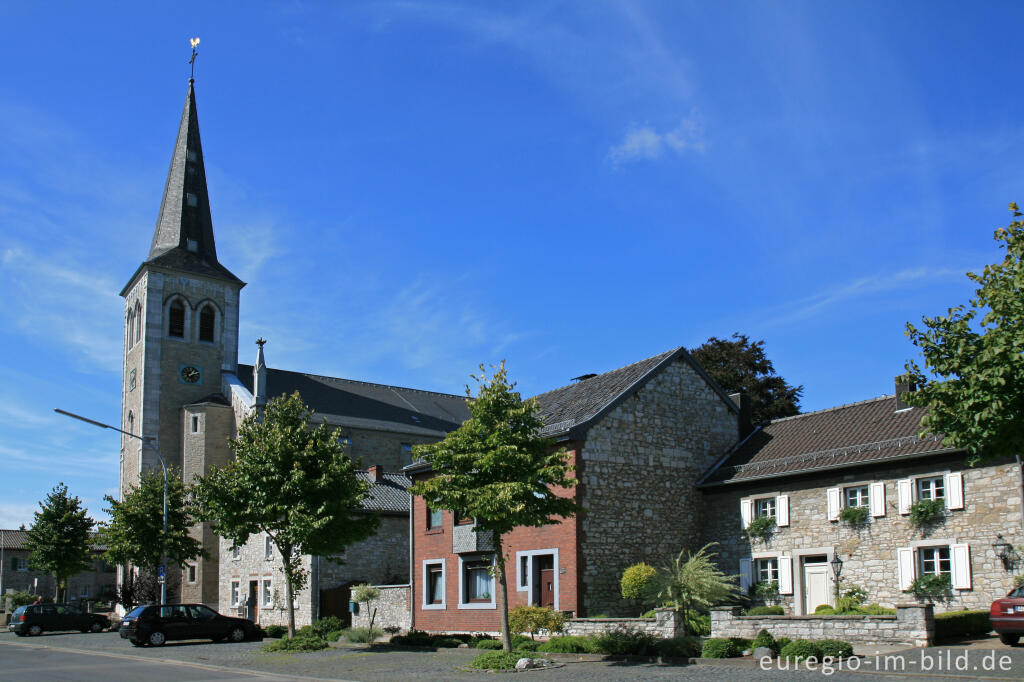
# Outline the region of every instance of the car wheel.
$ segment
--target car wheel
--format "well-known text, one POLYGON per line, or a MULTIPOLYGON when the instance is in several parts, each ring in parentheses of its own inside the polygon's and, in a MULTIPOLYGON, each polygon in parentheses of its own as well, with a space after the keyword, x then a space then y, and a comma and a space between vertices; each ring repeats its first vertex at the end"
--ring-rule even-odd
POLYGON ((166 637, 164 633, 160 631, 155 631, 149 634, 148 640, 148 644, 155 646, 160 646, 164 645, 166 641, 166 637))
POLYGON ((90 629, 91 632, 96 633, 102 632, 104 628, 102 624, 97 622, 98 623, 93 623, 90 629))
POLYGON ((38 636, 42 633, 42 629, 40 625, 31 625, 28 629, 28 634, 32 636, 38 636))
POLYGON ((236 626, 231 629, 229 633, 229 639, 233 642, 241 642, 245 640, 246 634, 244 629, 240 626, 236 626))
POLYGON ((1017 634, 1001 633, 999 637, 1002 643, 1011 646, 1013 646, 1017 644, 1021 636, 1017 634))

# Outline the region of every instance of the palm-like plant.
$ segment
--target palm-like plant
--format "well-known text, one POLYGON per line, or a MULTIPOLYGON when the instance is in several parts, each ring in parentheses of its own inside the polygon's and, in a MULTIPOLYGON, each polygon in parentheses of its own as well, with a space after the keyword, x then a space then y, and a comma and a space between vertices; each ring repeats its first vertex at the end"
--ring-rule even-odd
POLYGON ((738 592, 737 585, 739 575, 727 575, 720 570, 712 560, 718 554, 708 551, 718 543, 709 543, 693 554, 683 549, 672 563, 659 569, 657 574, 651 582, 652 595, 659 603, 670 606, 682 611, 684 623, 688 622, 690 613, 696 610, 703 610, 735 597, 738 592))

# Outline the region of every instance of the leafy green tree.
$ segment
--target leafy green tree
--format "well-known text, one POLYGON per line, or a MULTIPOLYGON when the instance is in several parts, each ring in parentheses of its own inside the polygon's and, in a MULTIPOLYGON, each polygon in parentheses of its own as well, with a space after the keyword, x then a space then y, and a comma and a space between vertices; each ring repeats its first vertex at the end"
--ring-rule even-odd
POLYGON ((922 329, 907 323, 906 334, 922 354, 927 373, 912 359, 906 365, 906 378, 918 388, 902 397, 909 404, 929 409, 921 421, 922 435, 941 434, 946 445, 965 450, 971 465, 996 457, 1018 454, 1024 451, 1024 225, 1016 203, 1010 203, 1013 219, 1008 227, 995 230, 994 238, 1006 252, 1002 262, 985 266, 981 274, 969 272, 965 275, 979 286, 968 306, 961 305, 949 309, 947 316, 922 317, 922 329))
POLYGON ((35 512, 32 525, 27 531, 26 546, 29 551, 29 567, 53 575, 56 583, 55 602, 64 601, 68 577, 92 567, 90 543, 94 522, 83 507, 79 498, 69 494, 67 487, 62 481, 48 494, 46 500, 40 502, 40 511, 35 512))
POLYGON ((685 550, 681 551, 672 563, 660 569, 651 583, 651 591, 660 603, 673 606, 682 611, 684 622, 689 622, 691 613, 697 610, 703 610, 733 598, 739 593, 736 584, 738 575, 726 575, 712 562, 716 554, 708 550, 718 543, 709 543, 695 553, 689 553, 685 550))
MULTIPOLYGON (((129 489, 120 501, 107 494, 104 499, 109 505, 106 511, 110 517, 109 521, 100 525, 100 534, 108 549, 104 556, 112 563, 134 566, 151 575, 156 575, 164 554, 163 513, 163 474, 152 469, 142 474, 138 486, 129 489)), ((166 557, 168 563, 182 567, 185 562, 205 554, 201 542, 190 534, 190 529, 194 524, 195 505, 184 483, 175 470, 168 470, 166 557)))
POLYGON ((745 391, 751 399, 752 420, 755 425, 765 423, 773 419, 796 415, 799 411, 799 400, 803 391, 803 386, 791 386, 780 376, 776 374, 772 363, 767 357, 764 350, 764 340, 752 342, 746 334, 733 333, 731 340, 711 337, 702 345, 691 350, 691 354, 726 393, 745 391))
POLYGON ((212 522, 215 532, 240 547, 254 533, 267 533, 283 558, 282 572, 285 578, 289 636, 294 636, 294 594, 308 582, 308 571, 303 564, 302 554, 310 554, 328 557, 338 554, 351 544, 365 539, 375 533, 379 523, 378 517, 354 513, 370 487, 356 475, 356 466, 340 443, 339 434, 324 421, 315 428, 310 428, 312 413, 296 393, 269 400, 263 417, 254 413, 246 418, 239 429, 238 437, 229 441, 236 460, 197 479, 194 489, 201 520, 212 522))
POLYGON ((537 527, 558 523, 579 510, 574 496, 569 496, 577 481, 570 477, 571 467, 564 451, 556 449, 554 442, 538 435, 543 423, 535 400, 524 400, 509 381, 503 361, 489 379, 482 364, 480 376, 473 376, 480 386, 474 399, 467 388, 470 418, 440 442, 414 447, 414 452, 432 466, 433 476, 410 487, 411 494, 424 497, 430 509, 450 509, 458 517, 475 519, 475 533, 491 533, 495 554, 493 576, 497 580, 503 649, 511 651, 506 573, 501 536, 518 527, 537 527))

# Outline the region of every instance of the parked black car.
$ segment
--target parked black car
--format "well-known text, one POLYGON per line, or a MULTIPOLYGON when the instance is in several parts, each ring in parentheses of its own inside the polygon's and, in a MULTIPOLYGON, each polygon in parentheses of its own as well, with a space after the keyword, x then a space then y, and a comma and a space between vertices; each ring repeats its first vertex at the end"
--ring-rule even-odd
POLYGON ((224 616, 201 604, 177 604, 173 605, 153 605, 137 607, 124 616, 120 625, 120 636, 136 646, 162 646, 167 640, 210 639, 216 642, 226 640, 237 642, 262 638, 262 631, 249 620, 224 616))
POLYGON ((19 606, 13 613, 8 629, 20 636, 30 635, 35 636, 45 631, 78 630, 82 632, 100 632, 110 627, 110 621, 105 615, 85 613, 73 605, 48 603, 19 606))

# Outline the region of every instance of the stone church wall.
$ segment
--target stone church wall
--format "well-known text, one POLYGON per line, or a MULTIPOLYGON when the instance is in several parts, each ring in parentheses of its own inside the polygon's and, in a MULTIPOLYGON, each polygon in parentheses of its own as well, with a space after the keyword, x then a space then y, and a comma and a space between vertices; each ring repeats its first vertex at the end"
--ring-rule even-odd
POLYGON ((1011 461, 965 469, 962 454, 932 456, 898 464, 877 463, 867 467, 791 476, 746 484, 705 489, 703 500, 705 507, 703 542, 719 541, 719 566, 728 574, 737 574, 741 557, 791 556, 794 593, 778 598, 788 613, 804 613, 801 557, 815 554, 824 555, 831 561, 833 548, 837 548, 843 562, 840 588, 844 590, 855 585, 867 590, 869 602, 877 602, 888 607, 915 599, 899 589, 896 548, 942 546, 960 542, 969 544, 972 589, 953 590, 951 600, 935 603, 936 612, 957 609, 987 609, 994 598, 1005 595, 1012 585, 1014 572, 1006 569, 992 547, 999 535, 1015 547, 1024 543, 1021 527, 1021 481, 1019 467, 1011 461), (925 532, 915 529, 897 507, 897 479, 943 474, 952 471, 962 471, 965 509, 946 511, 943 521, 925 532), (869 484, 873 482, 884 482, 886 502, 884 516, 871 518, 860 528, 827 519, 827 488, 869 484), (740 499, 786 493, 790 500, 790 526, 778 529, 768 542, 744 540, 741 536, 740 499))
POLYGON ((636 608, 621 599, 619 581, 623 569, 642 560, 657 565, 672 559, 683 549, 700 547, 701 499, 695 487, 696 479, 738 440, 737 416, 688 363, 681 359, 650 380, 636 395, 628 398, 588 431, 577 476, 581 484, 581 502, 586 511, 579 520, 583 592, 582 614, 636 615, 636 608))

